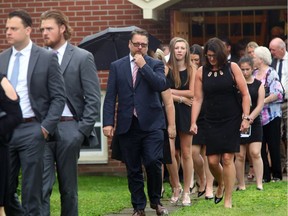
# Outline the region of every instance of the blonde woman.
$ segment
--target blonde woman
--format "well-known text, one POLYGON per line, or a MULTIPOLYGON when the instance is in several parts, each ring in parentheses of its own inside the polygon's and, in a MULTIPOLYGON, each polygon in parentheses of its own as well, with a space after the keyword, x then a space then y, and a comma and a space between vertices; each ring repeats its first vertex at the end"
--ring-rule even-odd
MULTIPOLYGON (((170 43, 170 58, 168 62, 169 73, 167 77, 169 82, 175 107, 176 123, 176 128, 180 143, 182 167, 183 171, 184 190, 182 202, 182 206, 190 206, 191 204, 189 188, 190 187, 191 177, 193 167, 192 154, 192 135, 189 130, 191 123, 191 108, 194 91, 194 81, 195 71, 191 64, 190 57, 189 44, 185 39, 176 37, 172 39, 170 43)), ((167 166, 170 176, 171 183, 173 190, 173 194, 171 198, 171 203, 177 203, 181 197, 182 189, 179 185, 178 166, 175 154, 175 145, 172 145, 171 151, 172 159, 172 164, 167 166)))

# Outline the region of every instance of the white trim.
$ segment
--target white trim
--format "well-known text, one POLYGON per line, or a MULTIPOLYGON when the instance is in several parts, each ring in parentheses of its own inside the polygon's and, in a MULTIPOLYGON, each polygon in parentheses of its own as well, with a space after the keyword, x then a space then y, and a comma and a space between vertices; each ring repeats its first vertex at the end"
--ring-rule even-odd
POLYGON ((96 128, 100 127, 101 138, 99 141, 101 145, 101 146, 100 150, 96 149, 81 149, 80 152, 80 157, 78 161, 78 164, 107 164, 108 162, 108 144, 107 139, 104 135, 102 129, 102 121, 103 103, 105 95, 105 91, 101 91, 101 105, 100 118, 100 122, 96 122, 95 125, 96 128))

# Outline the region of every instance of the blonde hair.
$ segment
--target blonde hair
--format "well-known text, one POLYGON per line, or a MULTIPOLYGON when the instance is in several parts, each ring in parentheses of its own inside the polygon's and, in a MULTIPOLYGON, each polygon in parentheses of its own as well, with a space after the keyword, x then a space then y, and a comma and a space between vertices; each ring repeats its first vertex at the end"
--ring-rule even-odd
POLYGON ((164 53, 161 49, 157 48, 154 54, 154 58, 159 60, 163 62, 165 66, 166 64, 166 62, 164 53))
POLYGON ((175 56, 175 52, 174 48, 176 43, 179 42, 184 42, 186 47, 186 51, 184 63, 186 67, 187 71, 187 79, 184 84, 185 85, 188 83, 192 75, 192 71, 193 71, 191 62, 190 57, 190 51, 188 42, 184 39, 179 37, 175 37, 171 39, 169 46, 170 52, 170 56, 169 60, 167 64, 169 68, 172 72, 172 74, 171 74, 174 81, 175 87, 177 88, 181 87, 181 82, 177 60, 175 56))

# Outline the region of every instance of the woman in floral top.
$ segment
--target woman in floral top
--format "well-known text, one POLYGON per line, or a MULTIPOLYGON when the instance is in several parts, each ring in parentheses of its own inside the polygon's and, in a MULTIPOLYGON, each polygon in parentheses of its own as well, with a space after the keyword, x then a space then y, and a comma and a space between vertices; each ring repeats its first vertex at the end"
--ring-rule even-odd
POLYGON ((264 105, 263 109, 261 113, 261 118, 263 129, 263 137, 261 153, 264 168, 263 179, 264 182, 271 182, 271 173, 272 175, 272 180, 277 181, 282 180, 281 164, 280 153, 280 138, 281 110, 281 103, 283 100, 283 89, 279 80, 278 74, 273 68, 269 66, 271 64, 272 60, 270 51, 265 47, 261 46, 254 49, 254 66, 257 68, 254 73, 254 77, 262 82, 265 88, 265 94, 264 105), (271 159, 271 172, 268 160, 266 144, 267 144, 271 159))

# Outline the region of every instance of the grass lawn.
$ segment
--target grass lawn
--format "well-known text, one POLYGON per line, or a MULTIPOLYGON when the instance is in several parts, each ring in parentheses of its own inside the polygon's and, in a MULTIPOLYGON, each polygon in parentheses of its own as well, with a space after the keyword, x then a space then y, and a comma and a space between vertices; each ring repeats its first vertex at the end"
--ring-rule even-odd
MULTIPOLYGON (((194 193, 192 196, 192 206, 184 208, 180 207, 168 215, 173 216, 189 216, 193 215, 206 216, 223 216, 221 215, 238 216, 288 216, 288 198, 287 193, 288 189, 287 181, 280 182, 265 183, 263 192, 256 190, 255 184, 247 185, 246 191, 238 191, 233 193, 233 209, 224 209, 223 205, 223 201, 216 206, 213 201, 208 201, 203 198, 196 198, 194 193)), ((126 177, 86 176, 79 176, 79 216, 99 216, 107 214, 120 212, 124 208, 131 208, 130 197, 128 190, 126 177)), ((51 216, 60 216, 60 200, 57 183, 55 185, 51 199, 51 216)), ((166 192, 164 197, 167 201, 171 195, 171 190, 169 184, 165 182, 165 188, 166 192)))

